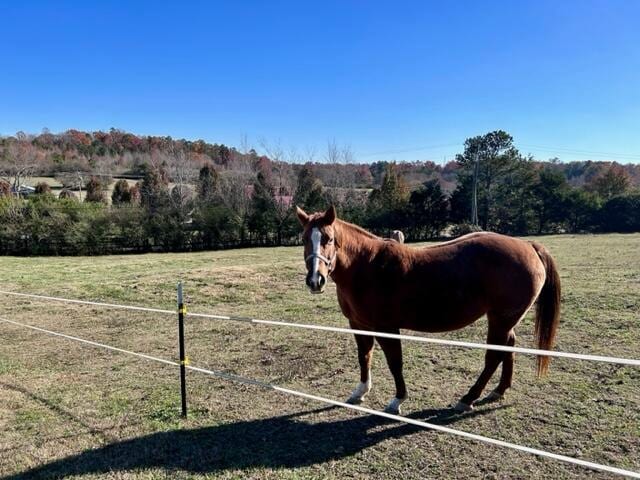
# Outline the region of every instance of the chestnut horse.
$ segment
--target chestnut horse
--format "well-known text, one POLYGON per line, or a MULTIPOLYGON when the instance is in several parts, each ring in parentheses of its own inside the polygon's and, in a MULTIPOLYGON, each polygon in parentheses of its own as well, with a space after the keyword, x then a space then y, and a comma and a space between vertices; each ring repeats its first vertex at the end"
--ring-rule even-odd
MULTIPOLYGON (((325 212, 309 214, 297 207, 297 215, 303 227, 304 257, 308 272, 306 283, 312 293, 323 293, 329 275, 335 281, 340 308, 353 329, 399 334, 399 329, 432 332, 452 331, 467 326, 486 314, 488 318, 487 343, 514 346, 515 338, 514 328, 536 300, 535 334, 539 350, 553 347, 559 321, 560 281, 554 260, 542 245, 494 233, 473 233, 438 245, 421 248, 412 248, 394 241, 386 241, 357 226, 338 219, 333 205, 325 212)), ((458 411, 471 410, 498 366, 502 364, 500 382, 486 400, 498 400, 512 384, 514 353, 486 350, 484 368, 477 381, 455 406, 458 411)), ((401 340, 376 337, 395 382, 396 394, 385 410, 399 415, 401 403, 408 397, 402 371, 401 340)), ((371 388, 371 365, 374 337, 355 334, 360 370, 360 382, 347 402, 360 403, 371 388)), ((549 356, 538 356, 537 375, 542 376, 548 368, 549 356)))

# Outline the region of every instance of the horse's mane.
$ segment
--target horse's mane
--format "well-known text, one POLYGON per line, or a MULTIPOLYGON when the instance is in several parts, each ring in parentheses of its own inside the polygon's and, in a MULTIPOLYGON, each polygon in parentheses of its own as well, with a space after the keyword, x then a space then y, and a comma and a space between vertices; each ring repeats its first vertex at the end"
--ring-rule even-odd
POLYGON ((384 239, 370 232, 359 226, 345 221, 338 218, 337 223, 342 229, 346 229, 349 233, 353 233, 358 234, 370 239, 377 240, 382 240, 384 239))
POLYGON ((482 236, 489 235, 493 234, 493 232, 480 231, 482 232, 474 232, 443 242, 438 243, 434 245, 428 245, 420 247, 422 249, 428 250, 432 249, 436 249, 440 248, 445 247, 466 241, 476 237, 482 236))
POLYGON ((374 234, 359 226, 337 218, 336 222, 346 233, 350 235, 355 242, 361 244, 361 238, 365 238, 371 240, 383 242, 391 242, 400 246, 402 246, 404 251, 411 250, 415 252, 420 252, 436 250, 441 248, 446 247, 475 238, 480 236, 491 235, 491 232, 475 232, 447 241, 433 245, 429 245, 411 248, 404 244, 391 239, 381 237, 374 234))

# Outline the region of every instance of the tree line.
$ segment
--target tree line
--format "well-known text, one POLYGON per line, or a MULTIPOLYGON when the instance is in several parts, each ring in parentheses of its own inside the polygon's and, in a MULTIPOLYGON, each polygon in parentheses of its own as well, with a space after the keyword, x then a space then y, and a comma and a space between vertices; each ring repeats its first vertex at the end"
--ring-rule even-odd
POLYGON ((572 232, 640 232, 640 193, 626 170, 613 163, 578 186, 566 173, 567 166, 558 162, 539 162, 517 151, 510 135, 502 130, 468 139, 455 161, 453 189, 448 181, 434 174, 419 184, 407 180, 405 165, 386 162, 369 165, 371 178, 378 178, 371 188, 357 187, 355 179, 330 182, 315 162, 292 164, 283 160, 282 152, 274 149, 268 157, 250 153, 252 160, 250 169, 228 169, 211 160, 198 162, 196 170, 189 149, 176 150, 171 156, 156 155, 151 149, 148 160, 135 168, 140 180, 133 185, 122 178, 114 183, 109 175, 90 174, 81 186, 85 195, 83 201, 68 187, 56 197, 46 183, 37 184, 34 192, 25 197, 16 192, 16 181, 0 180, 0 253, 25 255, 78 254, 199 250, 261 245, 287 245, 300 243, 300 230, 293 213, 295 204, 313 212, 335 204, 341 217, 387 237, 393 229, 403 230, 408 241, 417 241, 461 234, 480 229, 515 235, 572 232))

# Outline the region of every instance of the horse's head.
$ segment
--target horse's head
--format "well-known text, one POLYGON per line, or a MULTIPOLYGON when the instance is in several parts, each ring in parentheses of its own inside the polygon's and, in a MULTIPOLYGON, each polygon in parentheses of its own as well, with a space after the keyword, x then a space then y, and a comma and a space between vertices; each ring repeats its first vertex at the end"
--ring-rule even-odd
POLYGON ((336 209, 332 206, 325 212, 320 212, 309 215, 300 208, 296 207, 297 216, 304 229, 303 233, 304 257, 308 273, 306 279, 306 283, 312 293, 323 293, 328 277, 335 267, 337 258, 337 249, 334 226, 336 218, 336 209))

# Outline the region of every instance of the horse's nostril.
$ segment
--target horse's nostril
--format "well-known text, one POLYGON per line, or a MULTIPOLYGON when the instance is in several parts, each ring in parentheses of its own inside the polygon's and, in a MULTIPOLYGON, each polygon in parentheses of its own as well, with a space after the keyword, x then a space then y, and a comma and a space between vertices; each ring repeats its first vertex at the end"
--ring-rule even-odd
POLYGON ((322 287, 324 286, 326 282, 326 278, 322 275, 319 275, 319 282, 318 282, 320 287, 322 287))

